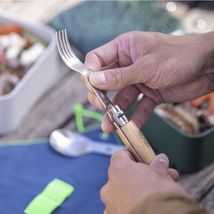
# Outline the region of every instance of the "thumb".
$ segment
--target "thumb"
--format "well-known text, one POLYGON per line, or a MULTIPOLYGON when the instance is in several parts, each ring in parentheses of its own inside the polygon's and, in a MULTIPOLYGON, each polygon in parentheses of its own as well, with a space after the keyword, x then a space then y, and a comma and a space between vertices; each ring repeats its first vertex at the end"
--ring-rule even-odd
POLYGON ((168 157, 164 154, 160 154, 158 155, 151 161, 150 166, 151 167, 155 169, 161 174, 168 175, 168 171, 169 161, 168 157))
POLYGON ((130 66, 121 68, 116 68, 102 71, 96 72, 92 72, 89 78, 91 84, 100 89, 105 90, 119 90, 129 85, 135 84, 138 83, 140 78, 133 68, 133 65, 130 66))

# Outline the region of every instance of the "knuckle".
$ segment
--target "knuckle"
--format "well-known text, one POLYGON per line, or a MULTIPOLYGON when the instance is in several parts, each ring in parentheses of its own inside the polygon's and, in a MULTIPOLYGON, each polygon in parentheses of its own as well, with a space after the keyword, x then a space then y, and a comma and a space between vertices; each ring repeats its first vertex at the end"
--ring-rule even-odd
POLYGON ((121 86, 122 80, 123 80, 122 77, 122 69, 120 68, 115 68, 117 69, 113 69, 111 73, 110 71, 110 75, 111 75, 109 79, 111 80, 111 84, 118 85, 116 86, 121 86))
POLYGON ((106 202, 107 196, 106 189, 106 185, 105 185, 101 188, 100 193, 101 200, 103 201, 104 204, 106 202))
POLYGON ((111 164, 108 169, 108 176, 111 181, 115 176, 115 173, 117 173, 117 167, 114 167, 116 166, 111 164))
POLYGON ((92 71, 100 71, 101 67, 103 67, 105 64, 104 60, 100 57, 98 53, 96 53, 96 50, 91 50, 93 51, 88 52, 85 58, 85 64, 88 69, 92 71))
POLYGON ((121 169, 119 165, 117 164, 111 164, 108 169, 108 174, 109 180, 115 180, 117 178, 119 173, 120 173, 121 169))
POLYGON ((85 57, 86 60, 92 57, 96 56, 95 51, 96 50, 92 50, 88 52, 85 57))
POLYGON ((123 173, 124 167, 126 167, 124 162, 119 160, 121 160, 121 158, 119 157, 123 156, 124 151, 120 150, 122 151, 118 151, 113 154, 111 158, 111 163, 108 169, 108 175, 110 180, 112 180, 117 179, 117 177, 121 174, 119 173, 123 173))
POLYGON ((85 58, 87 58, 85 59, 89 58, 92 53, 92 51, 91 51, 87 53, 85 58))
POLYGON ((111 157, 110 162, 111 164, 116 162, 116 161, 120 156, 123 152, 124 151, 120 150, 114 153, 113 154, 111 157))

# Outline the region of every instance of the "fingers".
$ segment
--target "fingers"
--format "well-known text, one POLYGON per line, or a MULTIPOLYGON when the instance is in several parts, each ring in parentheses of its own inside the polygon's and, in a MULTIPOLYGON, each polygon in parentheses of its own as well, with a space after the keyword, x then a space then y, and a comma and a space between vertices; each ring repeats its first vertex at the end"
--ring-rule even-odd
MULTIPOLYGON (((128 111, 128 110, 133 104, 137 98, 140 92, 136 86, 132 85, 125 88, 120 91, 114 96, 113 101, 112 99, 113 104, 119 104, 122 109, 126 112, 128 111)), ((107 133, 108 133, 112 132, 115 128, 112 123, 111 123, 106 115, 105 115, 101 126, 103 131, 107 133)))
POLYGON ((179 177, 179 176, 178 172, 174 169, 168 169, 169 164, 169 160, 167 156, 164 154, 160 154, 158 155, 154 158, 150 164, 151 167, 157 170, 160 174, 165 175, 169 175, 174 181, 178 181, 179 177))
MULTIPOLYGON (((123 89, 116 94, 112 101, 113 104, 119 104, 124 111, 126 112, 132 105, 137 98, 140 92, 136 86, 135 88, 134 84, 123 89)), ((103 121, 101 126, 103 131, 107 133, 113 132, 115 128, 114 126, 109 120, 108 116, 105 113, 103 121)), ((88 96, 88 98, 91 104, 102 110, 104 110, 102 105, 94 93, 89 93, 88 96)))
POLYGON ((117 187, 117 182, 119 182, 121 178, 122 178, 125 176, 126 179, 126 175, 123 173, 127 171, 126 170, 129 163, 136 163, 135 159, 134 158, 128 150, 120 150, 112 155, 111 159, 111 163, 108 171, 108 175, 109 179, 107 183, 103 186, 100 192, 101 199, 106 206, 106 209, 104 213, 112 214, 116 213, 114 212, 115 210, 116 204, 115 204, 111 202, 115 200, 111 198, 118 194, 116 193, 115 193, 114 189, 115 183, 117 187))
MULTIPOLYGON (((140 92, 134 85, 132 85, 130 86, 125 88, 117 93, 113 99, 112 102, 114 105, 119 104, 124 111, 126 112, 133 104, 137 98, 140 92)), ((98 108, 102 110, 106 110, 105 109, 100 101, 96 95, 90 90, 88 94, 88 99, 91 104, 98 108)), ((105 94, 107 94, 107 92, 105 91, 102 92, 105 94)))
POLYGON ((140 80, 141 71, 139 70, 139 66, 132 64, 140 57, 137 50, 135 50, 133 55, 133 44, 137 41, 133 38, 136 36, 137 38, 137 33, 133 34, 128 33, 118 37, 112 41, 92 51, 86 55, 85 65, 89 70, 93 71, 89 78, 91 84, 100 89, 105 90, 118 90, 135 83, 138 83, 140 80))
POLYGON ((160 154, 158 155, 151 161, 150 166, 151 167, 157 170, 160 174, 164 175, 168 175, 168 169, 169 161, 168 157, 164 154, 160 154))
MULTIPOLYGON (((145 123, 153 111, 156 106, 156 104, 154 100, 144 95, 144 96, 139 102, 135 108, 133 114, 131 118, 137 126, 139 128, 141 128, 145 123)), ((113 104, 119 104, 124 111, 127 112, 128 110, 133 104, 137 98, 140 92, 138 88, 136 86, 132 85, 123 89, 117 93, 113 99, 113 104)), ((103 131, 107 133, 111 133, 115 129, 114 125, 110 122, 108 117, 105 113, 104 118, 101 127, 103 131)), ((97 97, 94 93, 89 92, 88 94, 88 98, 91 104, 98 108, 102 110, 105 110, 103 106, 97 97)))
POLYGON ((126 33, 118 37, 106 44, 90 52, 86 55, 85 65, 88 69, 96 72, 102 70, 103 67, 106 67, 118 60, 119 62, 120 67, 123 67, 131 65, 133 63, 130 54, 131 45, 132 41, 134 36, 135 38, 136 32, 133 37, 133 34, 134 33, 126 33))
POLYGON ((142 99, 139 102, 135 108, 133 114, 131 118, 136 125, 139 129, 143 126, 153 111, 156 106, 156 103, 150 98, 144 95, 142 99))
MULTIPOLYGON (((141 128, 145 123, 153 111, 157 104, 161 102, 162 100, 161 96, 160 95, 156 90, 150 89, 146 86, 143 84, 139 84, 135 85, 132 85, 125 88, 121 90, 117 93, 113 99, 113 104, 119 104, 123 110, 124 109, 126 113, 136 100, 141 91, 144 95, 135 108, 133 114, 131 118, 137 126, 139 128, 141 128)), ((114 130, 114 126, 110 124, 107 117, 104 117, 103 124, 102 122, 102 127, 103 131, 109 133, 113 131, 114 130)))
POLYGON ((131 85, 121 90, 114 96, 113 101, 112 99, 113 104, 119 104, 121 107, 125 112, 129 110, 129 109, 138 97, 140 93, 140 91, 135 85, 131 85))
POLYGON ((110 133, 114 131, 115 127, 114 126, 110 121, 107 115, 105 113, 103 121, 101 125, 102 130, 106 133, 110 133))
MULTIPOLYGON (((81 79, 82 81, 89 91, 88 94, 88 99, 91 104, 98 108, 102 110, 105 110, 105 108, 98 98, 95 94, 90 85, 83 75, 81 75, 81 79)), ((103 91, 103 92, 106 96, 107 92, 107 91, 103 91)))
POLYGON ((114 153, 111 158, 110 161, 110 163, 113 165, 118 164, 120 165, 121 163, 121 166, 123 162, 131 162, 129 161, 133 162, 132 161, 136 162, 135 158, 133 156, 127 149, 122 149, 124 150, 120 150, 114 153))
POLYGON ((138 83, 139 81, 140 83, 140 74, 136 68, 135 70, 135 65, 130 65, 132 66, 116 68, 108 70, 106 70, 98 72, 92 72, 89 78, 91 84, 100 89, 105 90, 109 90, 113 91, 115 90, 119 90, 129 85, 138 83))
MULTIPOLYGON (((141 91, 144 95, 135 108, 133 114, 131 118, 137 126, 140 129, 145 123, 153 111, 156 106, 157 102, 161 102, 162 98, 160 97, 159 93, 154 90, 149 89, 148 87, 143 84, 138 84, 136 85, 132 85, 125 88, 121 90, 117 93, 113 99, 113 104, 119 104, 123 110, 124 109, 126 113, 136 100, 141 91)), ((109 133, 113 131, 114 130, 114 126, 110 123, 108 117, 105 116, 103 121, 102 124, 102 130, 105 132, 109 133)))
POLYGON ((108 191, 109 187, 108 189, 109 183, 108 182, 101 188, 100 192, 100 196, 102 201, 106 204, 108 204, 108 191))
POLYGON ((90 52, 86 55, 85 64, 86 67, 90 70, 95 72, 99 71, 104 67, 105 67, 114 62, 118 59, 117 38, 110 42, 90 52))
POLYGON ((81 76, 81 80, 87 88, 91 93, 94 93, 90 85, 86 79, 82 74, 81 76))
MULTIPOLYGON (((105 110, 105 108, 101 102, 95 94, 90 91, 88 93, 88 99, 90 103, 101 110, 105 110)), ((105 94, 107 94, 107 92, 105 91, 102 92, 105 94)))
POLYGON ((179 173, 174 169, 170 168, 169 170, 168 168, 168 173, 173 180, 177 182, 179 178, 179 173))

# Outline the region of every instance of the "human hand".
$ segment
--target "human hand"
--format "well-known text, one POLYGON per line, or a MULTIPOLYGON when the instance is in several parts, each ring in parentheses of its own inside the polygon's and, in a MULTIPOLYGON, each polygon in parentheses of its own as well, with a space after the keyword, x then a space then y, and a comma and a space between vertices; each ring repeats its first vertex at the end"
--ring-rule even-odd
POLYGON ((176 170, 172 169, 168 169, 169 160, 163 153, 155 157, 150 164, 150 166, 137 162, 136 161, 128 150, 122 150, 113 154, 108 172, 109 179, 105 186, 101 190, 101 198, 104 203, 106 207, 104 214, 128 214, 133 208, 139 204, 144 200, 151 195, 159 193, 163 193, 172 192, 186 195, 185 191, 174 181, 178 180, 179 176, 176 170))
MULTIPOLYGON (((214 35, 213 32, 199 35, 181 36, 174 36, 160 33, 140 32, 131 32, 122 35, 110 42, 94 50, 87 54, 85 64, 87 68, 93 72, 90 76, 90 82, 96 87, 103 90, 120 90, 113 99, 113 104, 118 104, 126 111, 129 109, 140 93, 144 94, 143 98, 137 105, 131 118, 139 128, 144 124, 153 110, 158 104, 162 103, 181 102, 194 99, 210 92, 214 91, 214 85, 213 48, 214 35)), ((103 131, 110 132, 114 130, 114 126, 109 121, 105 114, 102 126, 103 131)), ((93 93, 91 91, 88 96, 90 102, 98 108, 103 109, 102 105, 93 93)), ((82 77, 82 80, 90 91, 90 88, 82 77)))

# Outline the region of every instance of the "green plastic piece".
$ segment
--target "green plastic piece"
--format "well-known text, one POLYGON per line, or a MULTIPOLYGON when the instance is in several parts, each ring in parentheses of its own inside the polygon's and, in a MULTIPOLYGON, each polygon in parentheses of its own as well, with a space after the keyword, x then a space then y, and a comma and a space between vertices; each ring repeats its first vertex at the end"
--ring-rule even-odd
POLYGON ((76 120, 76 124, 78 132, 83 133, 85 129, 84 124, 83 126, 83 122, 82 115, 84 110, 84 106, 80 104, 75 104, 72 108, 74 112, 76 120))
POLYGON ((84 111, 82 115, 83 115, 83 116, 92 118, 100 121, 101 123, 103 120, 103 115, 100 114, 96 112, 85 110, 84 111))
POLYGON ((49 183, 43 191, 42 194, 46 196, 46 197, 51 199, 55 201, 60 204, 62 204, 65 199, 69 196, 71 195, 74 190, 74 187, 69 184, 65 183, 65 182, 58 179, 54 179, 53 181, 49 183))
POLYGON ((60 204, 55 201, 52 200, 41 194, 40 194, 33 199, 33 200, 27 207, 24 211, 27 214, 49 214, 53 212, 60 204))
POLYGON ((51 213, 59 206, 64 202, 64 200, 72 194, 74 190, 74 187, 67 183, 58 179, 55 179, 49 183, 45 188, 42 193, 35 197, 27 207, 24 211, 27 214, 49 214, 51 213))
POLYGON ((102 136, 104 139, 108 138, 109 134, 110 133, 106 133, 104 132, 103 131, 102 136))
MULTIPOLYGON (((85 131, 85 127, 84 126, 82 117, 84 116, 87 117, 95 119, 100 121, 101 123, 103 120, 103 115, 99 114, 99 113, 87 110, 85 110, 83 105, 79 104, 75 104, 73 107, 73 109, 76 119, 76 123, 78 132, 83 133, 85 131)), ((103 133, 102 137, 106 138, 110 135, 107 133, 103 133)))

